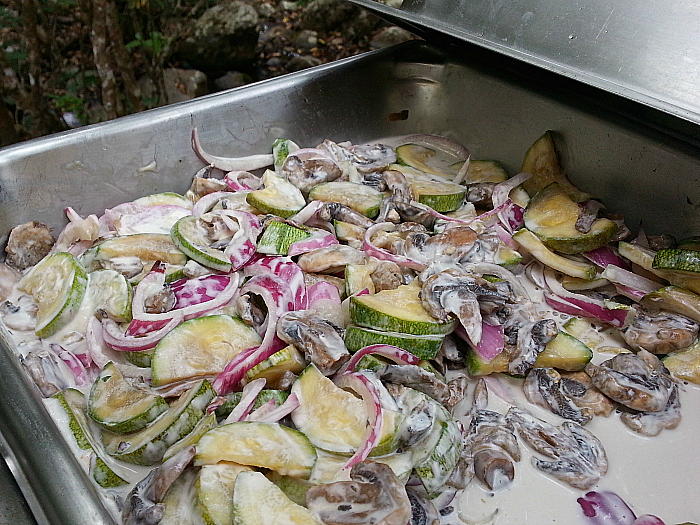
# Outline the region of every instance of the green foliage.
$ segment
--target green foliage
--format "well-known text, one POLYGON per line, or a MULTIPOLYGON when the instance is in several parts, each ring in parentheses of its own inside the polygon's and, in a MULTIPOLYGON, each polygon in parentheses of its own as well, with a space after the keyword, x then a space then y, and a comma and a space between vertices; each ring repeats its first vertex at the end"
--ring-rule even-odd
POLYGON ((50 14, 55 13, 64 13, 73 10, 77 5, 77 0, 39 0, 43 11, 50 14))
POLYGON ((13 12, 5 7, 0 6, 0 27, 19 27, 20 23, 20 18, 13 13, 13 12))
POLYGON ((149 38, 144 39, 141 33, 136 33, 135 39, 125 45, 126 48, 130 50, 140 48, 148 52, 153 56, 158 56, 163 48, 171 39, 158 32, 155 31, 150 33, 149 38))

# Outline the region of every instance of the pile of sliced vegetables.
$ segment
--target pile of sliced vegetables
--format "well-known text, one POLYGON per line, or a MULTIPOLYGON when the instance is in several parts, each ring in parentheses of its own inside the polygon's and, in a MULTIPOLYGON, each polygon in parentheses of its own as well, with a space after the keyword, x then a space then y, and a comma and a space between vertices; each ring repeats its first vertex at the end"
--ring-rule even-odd
POLYGON ((633 431, 649 437, 675 428, 681 419, 678 379, 700 383, 700 240, 632 235, 619 218, 601 216, 602 206, 569 182, 558 161, 551 132, 546 133, 526 152, 521 172, 511 177, 494 161, 472 159, 465 147, 441 136, 415 135, 364 145, 327 141, 309 149, 280 138, 268 154, 229 159, 208 153, 196 129, 192 133, 193 150, 205 164, 185 196, 161 192, 84 218, 68 208, 69 223, 55 242, 40 222, 19 226, 11 233, 1 274, 5 286, 0 319, 16 341, 23 365, 47 401, 65 411, 80 457, 124 524, 217 524, 300 523, 319 524, 382 523, 387 525, 463 523, 453 500, 470 482, 494 491, 508 490, 516 468, 534 468, 581 493, 580 504, 589 523, 663 523, 653 516, 636 517, 617 495, 590 491, 608 471, 603 443, 583 425, 623 407, 622 421, 633 431), (524 406, 498 381, 499 373, 522 379, 524 406), (546 458, 533 457, 533 467, 517 464, 525 445, 546 458), (511 405, 505 414, 489 405, 489 392, 511 405), (526 409, 532 404, 549 413, 544 419, 526 409))

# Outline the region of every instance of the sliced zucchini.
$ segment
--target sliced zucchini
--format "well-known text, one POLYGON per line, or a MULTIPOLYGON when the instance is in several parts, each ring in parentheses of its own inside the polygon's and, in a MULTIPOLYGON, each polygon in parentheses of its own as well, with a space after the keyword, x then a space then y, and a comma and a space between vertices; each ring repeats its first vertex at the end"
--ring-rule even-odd
POLYGON ((414 282, 408 285, 402 285, 393 290, 385 290, 373 295, 354 296, 350 298, 350 317, 353 324, 377 330, 419 335, 444 335, 451 332, 455 325, 456 321, 442 322, 432 317, 423 307, 419 295, 421 288, 418 283, 414 282))
POLYGON ((560 330, 556 337, 555 337, 547 343, 544 350, 537 357, 533 367, 549 367, 567 371, 579 371, 584 369, 586 364, 592 359, 593 353, 591 349, 582 342, 573 336, 560 330))
POLYGON ((172 192, 164 192, 149 195, 136 199, 134 203, 146 206, 167 205, 171 205, 178 206, 189 209, 192 209, 193 203, 188 199, 182 195, 172 192))
POLYGON ((204 434, 210 430, 217 427, 216 413, 212 412, 200 419, 192 430, 182 438, 177 441, 166 450, 163 455, 163 461, 167 460, 182 450, 190 446, 196 445, 204 434))
POLYGON ((512 268, 518 265, 522 259, 522 255, 518 251, 513 249, 502 243, 500 243, 494 257, 494 263, 507 268, 512 268))
MULTIPOLYGON (((318 448, 343 455, 351 455, 363 441, 366 431, 368 416, 362 400, 351 393, 340 388, 324 375, 313 365, 309 365, 299 376, 292 386, 291 392, 296 394, 301 404, 291 415, 293 423, 318 448)), ((372 455, 383 455, 394 451, 397 445, 397 432, 402 416, 397 412, 386 409, 383 412, 383 422, 380 440, 372 451, 372 455)))
POLYGON ((289 247, 296 242, 305 240, 311 237, 311 233, 307 230, 279 220, 269 220, 264 231, 258 242, 257 252, 270 255, 287 255, 289 251, 289 247))
POLYGON ((444 177, 451 180, 455 178, 466 159, 460 158, 449 152, 443 151, 412 143, 400 145, 396 149, 397 163, 403 165, 412 167, 423 172, 444 177))
POLYGON ((562 326, 562 330, 576 338, 590 348, 595 348, 604 341, 604 337, 595 329, 590 320, 579 317, 570 317, 562 326))
POLYGON ((375 372, 382 367, 393 362, 377 354, 366 354, 360 359, 355 368, 354 371, 369 370, 375 372))
POLYGON ((651 309, 658 309, 665 310, 677 313, 694 320, 700 323, 700 295, 677 286, 667 286, 647 294, 639 301, 641 305, 651 309))
POLYGON ((661 249, 656 252, 652 265, 652 269, 663 270, 671 270, 677 272, 689 272, 692 274, 700 274, 700 251, 679 248, 673 249, 661 249))
POLYGON ((230 258, 225 255, 224 251, 211 247, 211 243, 199 226, 197 217, 190 215, 178 220, 173 226, 170 233, 174 244, 184 253, 190 258, 207 267, 224 272, 229 272, 232 267, 230 258))
POLYGON ((679 272, 668 270, 655 269, 653 265, 656 253, 653 250, 634 244, 621 241, 618 244, 618 250, 621 256, 625 257, 635 264, 652 273, 657 276, 667 280, 672 284, 679 286, 700 294, 700 275, 689 272, 679 272))
POLYGON ((143 430, 132 434, 116 436, 112 439, 108 439, 106 446, 107 452, 112 456, 123 461, 140 465, 151 465, 162 460, 165 452, 169 447, 187 435, 205 415, 206 408, 216 394, 209 381, 203 380, 181 395, 176 401, 172 403, 167 411, 143 430))
POLYGON ((88 415, 101 427, 112 432, 120 434, 138 431, 146 426, 168 409, 168 405, 163 397, 135 387, 126 380, 113 362, 109 362, 99 373, 91 388, 88 400, 88 415))
POLYGON ((598 218, 592 224, 589 233, 579 232, 576 227, 580 209, 577 203, 572 200, 559 183, 552 183, 541 190, 532 198, 524 212, 524 222, 526 227, 541 239, 547 248, 568 254, 576 254, 592 250, 606 245, 619 228, 614 222, 604 218, 598 218))
POLYGON ((262 175, 263 189, 253 191, 247 194, 246 201, 252 206, 265 213, 270 213, 285 218, 291 217, 303 208, 307 204, 300 190, 283 178, 277 175, 269 169, 262 175))
POLYGON ((290 500, 281 489, 259 472, 242 472, 238 475, 233 493, 233 524, 238 525, 260 525, 264 524, 277 525, 325 525, 312 512, 290 500))
POLYGON ((66 389, 52 396, 57 399, 69 417, 69 427, 79 447, 84 450, 92 450, 95 454, 95 459, 91 466, 93 478, 99 485, 105 488, 117 487, 128 483, 107 465, 108 463, 114 466, 115 462, 109 459, 101 443, 93 437, 89 424, 85 397, 82 392, 75 389, 66 389))
POLYGON ((38 305, 35 332, 38 337, 48 337, 70 322, 79 310, 87 289, 88 279, 86 270, 74 256, 66 252, 58 252, 44 258, 23 276, 17 284, 17 289, 30 295, 38 305))
POLYGON ((86 292, 85 300, 90 302, 93 306, 93 310, 105 312, 110 318, 119 323, 128 322, 132 319, 132 309, 133 287, 122 274, 114 270, 98 270, 90 273, 88 279, 88 286, 86 292))
POLYGON ((366 264, 348 264, 345 268, 345 286, 347 295, 353 295, 360 292, 365 289, 369 290, 369 294, 375 294, 375 287, 370 275, 376 270, 376 265, 368 263, 366 264))
POLYGON ((307 437, 301 432, 277 423, 269 423, 244 421, 227 424, 211 430, 204 435, 196 446, 197 451, 194 460, 196 466, 209 465, 225 461, 270 469, 283 474, 308 479, 316 459, 316 450, 307 437))
POLYGON ((485 376, 494 373, 507 373, 509 362, 507 356, 502 352, 490 360, 486 360, 470 348, 467 350, 466 367, 470 375, 476 377, 485 376))
POLYGON ((275 388, 286 373, 291 372, 298 375, 306 367, 306 362, 303 354, 292 345, 289 345, 271 356, 245 373, 245 379, 249 382, 261 378, 266 379, 266 385, 275 388))
POLYGON ((162 502, 163 510, 163 515, 157 525, 202 525, 201 519, 197 513, 192 511, 195 507, 194 491, 193 487, 195 480, 195 473, 191 468, 181 473, 168 489, 162 502))
POLYGON ((81 257, 81 262, 91 271, 101 268, 100 262, 131 257, 139 259, 143 262, 160 261, 167 264, 182 265, 186 264, 188 258, 177 246, 173 241, 170 235, 166 234, 142 233, 111 238, 104 241, 86 251, 81 257))
MULTIPOLYGON (((258 395, 252 407, 251 411, 253 411, 269 401, 273 399, 278 406, 285 402, 289 394, 286 391, 269 389, 263 389, 258 395)), ((226 401, 216 409, 215 413, 218 418, 224 418, 228 416, 233 409, 240 401, 242 397, 242 392, 234 392, 226 395, 226 401)))
POLYGON ((227 462, 223 462, 213 465, 205 465, 201 467, 194 483, 196 507, 199 511, 206 525, 233 525, 233 497, 235 482, 240 473, 246 471, 253 471, 250 467, 227 462))
POLYGON ((389 332, 379 331, 353 325, 349 325, 346 330, 345 337, 345 345, 350 352, 355 352, 367 346, 374 344, 384 344, 396 346, 409 352, 421 359, 434 359, 440 349, 445 338, 445 335, 429 335, 423 336, 393 332, 389 332))
MULTIPOLYGON (((508 180, 508 174, 501 164, 496 161, 490 160, 470 160, 469 166, 464 181, 465 184, 469 184, 486 182, 499 183, 508 180)), ((462 163, 459 162, 450 167, 458 171, 462 167, 462 163)))
POLYGON ((695 344, 687 348, 670 354, 663 358, 662 361, 671 374, 679 379, 692 382, 696 384, 700 384, 700 342, 696 342, 695 344))
MULTIPOLYGON (((273 471, 268 471, 264 475, 279 488, 283 491, 286 496, 295 503, 302 506, 306 506, 306 493, 310 487, 317 486, 317 483, 291 476, 282 475, 273 471)), ((318 457, 313 469, 315 469, 319 461, 318 457)), ((346 462, 347 458, 341 457, 346 462)))
POLYGON ((590 195, 581 191, 569 181, 561 167, 558 159, 551 131, 547 131, 537 139, 525 154, 522 166, 520 171, 531 173, 532 177, 523 183, 523 186, 530 196, 534 196, 539 191, 554 182, 559 183, 564 191, 574 202, 583 202, 590 199, 590 195))
POLYGON ((595 265, 571 260, 556 254, 549 250, 536 235, 531 232, 526 228, 522 228, 515 233, 512 238, 517 242, 534 257, 544 264, 567 275, 587 280, 591 280, 595 278, 597 273, 595 265))
POLYGON ((412 193, 415 200, 428 206, 439 212, 444 213, 452 212, 458 210, 463 204, 467 189, 463 186, 443 181, 437 181, 424 173, 407 166, 393 165, 390 168, 399 170, 406 178, 411 188, 412 193))
POLYGON ((155 347, 151 360, 152 383, 155 387, 194 377, 220 373, 229 362, 241 351, 261 343, 261 340, 256 331, 239 320, 227 315, 213 315, 200 317, 183 322, 163 337, 155 347))
MULTIPOLYGON (((317 460, 315 464, 309 481, 318 484, 324 484, 345 479, 340 472, 343 467, 348 461, 347 457, 327 452, 319 449, 317 460)), ((401 452, 396 452, 382 456, 374 456, 370 460, 388 465, 401 482, 405 483, 411 475, 415 462, 411 449, 401 452)))
POLYGON ((327 202, 336 202, 344 205, 370 218, 375 218, 379 213, 381 204, 384 198, 383 194, 370 186, 344 181, 333 181, 316 185, 310 190, 309 197, 312 200, 317 200, 327 202))
POLYGON ((301 148, 294 142, 288 139, 276 139, 272 146, 273 162, 276 173, 280 171, 287 157, 292 153, 293 153, 301 148))
POLYGON ((120 352, 125 358, 129 362, 139 367, 146 368, 150 368, 151 364, 151 359, 153 355, 153 349, 148 350, 138 351, 128 351, 120 352))
POLYGON ((341 221, 334 220, 333 223, 337 240, 349 243, 357 243, 357 245, 361 245, 365 235, 366 229, 356 225, 341 221))
POLYGON ((604 278, 598 278, 591 280, 585 280, 568 276, 563 276, 561 283, 566 290, 573 291, 593 290, 610 284, 610 281, 604 278))

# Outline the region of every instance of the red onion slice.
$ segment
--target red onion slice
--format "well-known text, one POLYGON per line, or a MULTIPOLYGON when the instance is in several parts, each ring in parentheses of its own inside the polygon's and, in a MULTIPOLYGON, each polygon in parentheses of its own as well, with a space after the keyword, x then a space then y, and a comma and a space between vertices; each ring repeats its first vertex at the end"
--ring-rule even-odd
MULTIPOLYGON (((482 334, 481 339, 474 349, 475 353, 489 362, 503 351, 505 342, 503 325, 491 325, 482 320, 482 334)), ((455 330, 456 335, 465 341, 471 344, 463 326, 458 325, 455 330)))
POLYGON ((274 159, 272 154, 261 154, 235 158, 218 156, 208 153, 204 150, 200 141, 197 128, 195 127, 192 132, 192 145, 193 149, 199 158, 208 165, 226 172, 235 171, 250 171, 266 167, 272 165, 274 159))
POLYGON ((190 279, 181 279, 176 281, 171 284, 171 288, 176 298, 174 309, 180 309, 212 300, 222 292, 230 282, 230 278, 226 275, 211 274, 190 279))
POLYGON ((304 240, 298 241, 291 244, 288 251, 288 256, 292 257, 298 255, 339 243, 334 234, 320 229, 317 229, 312 232, 312 236, 304 240))
POLYGON ((191 213, 194 217, 199 217, 213 208, 220 201, 235 194, 233 192, 225 191, 216 191, 203 196, 194 204, 191 213))
POLYGON ((597 249, 582 253, 583 256, 601 268, 605 268, 609 265, 614 265, 628 271, 631 265, 624 259, 610 246, 604 246, 597 249))
POLYGON ((284 417, 288 415, 301 405, 296 393, 292 393, 288 397, 279 407, 274 407, 274 400, 270 400, 272 403, 272 409, 259 413, 263 407, 261 407, 249 416, 248 420, 253 421, 268 422, 272 423, 277 422, 284 417))
POLYGON ((336 374, 338 376, 353 370, 365 355, 374 353, 390 359, 398 364, 407 364, 416 365, 421 361, 418 357, 408 351, 392 345, 380 344, 374 344, 365 347, 354 353, 350 359, 340 368, 336 374))
POLYGON ((266 379, 260 378, 252 381, 243 388, 241 399, 222 423, 222 424, 226 424, 241 421, 243 421, 249 413, 257 397, 264 387, 266 383, 266 379))
POLYGON ((316 215, 320 208, 326 203, 322 201, 315 200, 308 203, 307 205, 294 215, 287 220, 302 224, 304 224, 316 215))
POLYGON ((608 264, 605 269, 601 274, 601 276, 618 285, 624 286, 627 289, 636 291, 642 295, 653 292, 662 287, 662 285, 656 282, 612 264, 608 264))
MULTIPOLYGON (((509 194, 513 189, 532 177, 532 173, 522 172, 513 177, 495 186, 493 191, 492 198, 493 208, 501 208, 509 199, 509 194)), ((502 208, 498 213, 501 222, 508 232, 512 234, 514 230, 522 224, 523 212, 522 208, 511 201, 512 204, 507 208, 502 208)))
POLYGON ((245 266, 244 273, 246 277, 265 274, 272 274, 284 280, 287 284, 294 298, 294 310, 301 310, 306 309, 308 304, 306 287, 303 272, 299 266, 288 257, 274 256, 263 256, 257 258, 245 266))
POLYGON ((635 523, 636 516, 629 506, 614 492, 606 491, 597 492, 591 491, 584 496, 577 499, 588 522, 594 525, 631 525, 635 523))
POLYGON ((369 255, 381 260, 385 260, 396 263, 401 266, 405 266, 418 271, 423 271, 427 266, 423 264, 404 256, 395 255, 387 250, 374 246, 371 242, 372 235, 378 231, 390 231, 396 226, 392 223, 385 222, 376 224, 367 229, 364 236, 363 245, 363 250, 369 255))
POLYGON ((257 187, 253 187, 249 184, 239 180, 240 177, 244 176, 250 180, 252 178, 259 179, 247 171, 232 171, 226 174, 223 180, 233 192, 246 191, 253 191, 259 189, 261 184, 261 180, 257 185, 257 187))
POLYGON ((326 281, 320 281, 310 287, 307 292, 308 304, 308 309, 312 308, 317 301, 329 300, 340 305, 341 303, 340 294, 336 286, 326 281))
POLYGON ((176 315, 167 322, 164 326, 157 330, 150 332, 146 335, 138 337, 131 336, 124 333, 116 323, 110 319, 105 319, 102 324, 103 328, 102 336, 106 344, 115 350, 120 351, 146 351, 152 349, 164 336, 181 323, 184 319, 182 315, 176 315))
POLYGON ((343 467, 342 470, 347 471, 357 463, 365 460, 373 448, 380 441, 383 424, 383 414, 379 392, 376 387, 369 378, 360 372, 349 372, 335 377, 334 382, 340 388, 353 390, 362 397, 364 406, 368 416, 368 423, 366 433, 362 442, 353 455, 343 467))
POLYGON ((86 369, 82 362, 71 352, 56 343, 52 343, 50 347, 59 359, 64 363, 74 376, 74 379, 77 386, 83 386, 90 383, 86 369))

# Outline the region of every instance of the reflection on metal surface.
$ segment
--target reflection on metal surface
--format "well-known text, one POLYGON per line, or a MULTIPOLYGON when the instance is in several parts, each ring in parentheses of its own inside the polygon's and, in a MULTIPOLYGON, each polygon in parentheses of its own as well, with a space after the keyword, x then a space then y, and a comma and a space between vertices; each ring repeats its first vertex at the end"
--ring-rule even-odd
POLYGON ((697 26, 700 19, 700 3, 696 0, 671 0, 664 2, 631 2, 627 0, 592 0, 580 1, 540 0, 405 0, 400 11, 369 0, 349 0, 382 15, 390 15, 392 21, 417 26, 425 26, 601 88, 700 124, 700 45, 697 38, 697 26))

